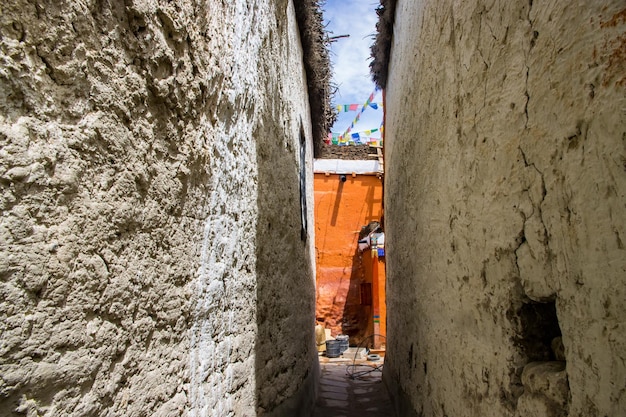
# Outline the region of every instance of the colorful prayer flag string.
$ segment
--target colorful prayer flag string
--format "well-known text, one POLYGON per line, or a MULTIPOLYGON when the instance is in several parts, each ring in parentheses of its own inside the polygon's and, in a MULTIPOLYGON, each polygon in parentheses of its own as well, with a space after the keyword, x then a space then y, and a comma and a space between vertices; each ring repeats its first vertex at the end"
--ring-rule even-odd
MULTIPOLYGON (((339 113, 354 111, 357 111, 360 107, 362 112, 364 108, 363 105, 355 104, 342 104, 334 106, 339 113)), ((382 103, 377 103, 371 102, 367 105, 375 110, 379 110, 378 109, 383 107, 382 103)))
MULTIPOLYGON (((348 136, 348 135, 360 119, 360 115, 364 112, 367 107, 370 106, 374 99, 379 89, 377 86, 375 89, 370 95, 366 101, 363 105, 360 111, 356 116, 354 120, 348 128, 344 133, 344 134, 340 136, 341 139, 349 137, 348 136)), ((351 105, 350 106, 351 109, 353 106, 357 106, 355 108, 355 110, 359 107, 356 105, 351 105)))
POLYGON ((372 146, 382 146, 383 142, 381 138, 377 138, 371 137, 372 134, 378 132, 382 132, 382 125, 381 128, 377 128, 360 132, 351 133, 345 136, 338 134, 329 133, 326 143, 330 145, 330 144, 342 146, 353 145, 361 145, 368 144, 372 146))

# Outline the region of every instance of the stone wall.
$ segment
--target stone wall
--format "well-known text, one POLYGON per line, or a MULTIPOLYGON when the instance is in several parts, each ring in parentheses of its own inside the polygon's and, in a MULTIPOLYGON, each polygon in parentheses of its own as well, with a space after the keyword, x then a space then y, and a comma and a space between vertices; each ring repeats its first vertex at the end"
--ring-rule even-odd
POLYGON ((367 145, 340 146, 323 144, 318 158, 321 159, 331 159, 354 160, 372 160, 370 155, 376 155, 376 149, 367 145))
POLYGON ((626 205, 626 64, 626 14, 623 1, 576 2, 566 1, 422 1, 398 0, 387 89, 385 210, 386 214, 388 293, 388 345, 385 376, 403 416, 617 416, 626 414, 626 282, 626 205))
POLYGON ((252 416, 257 415, 294 415, 289 409, 313 401, 317 367, 313 333, 314 313, 311 129, 302 51, 292 3, 286 0, 225 1, 70 1, 36 2, 9 0, 0 5, 0 327, 0 415, 252 416), (303 169, 306 181, 308 240, 301 232, 299 173, 303 169))

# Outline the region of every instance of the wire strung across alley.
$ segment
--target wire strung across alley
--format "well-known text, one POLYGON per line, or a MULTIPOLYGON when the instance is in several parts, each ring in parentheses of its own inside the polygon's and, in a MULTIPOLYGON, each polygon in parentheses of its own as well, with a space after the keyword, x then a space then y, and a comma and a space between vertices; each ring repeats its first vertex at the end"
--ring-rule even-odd
POLYGON ((380 372, 382 377, 382 372, 384 364, 375 365, 363 364, 356 364, 356 359, 359 354, 359 349, 362 347, 363 343, 373 337, 378 336, 383 337, 386 341, 386 336, 379 334, 372 334, 362 339, 357 348, 353 360, 352 364, 346 366, 346 373, 350 379, 360 379, 375 372, 380 372), (357 368, 368 368, 361 370, 357 370, 357 368))

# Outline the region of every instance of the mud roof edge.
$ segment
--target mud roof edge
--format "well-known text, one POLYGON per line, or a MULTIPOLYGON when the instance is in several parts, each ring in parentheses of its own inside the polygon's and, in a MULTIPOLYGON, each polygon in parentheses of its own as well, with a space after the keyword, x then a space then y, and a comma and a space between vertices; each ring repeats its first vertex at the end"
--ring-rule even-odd
POLYGON ((387 84, 389 63, 390 57, 397 0, 380 0, 380 5, 376 10, 379 19, 376 25, 377 32, 374 43, 371 48, 371 56, 373 59, 370 65, 370 73, 375 84, 382 89, 385 89, 387 84))
POLYGON ((323 14, 322 10, 325 0, 293 0, 297 20, 302 44, 311 116, 314 155, 318 156, 325 140, 336 118, 336 114, 331 105, 332 92, 331 81, 332 74, 328 43, 328 36, 323 24, 323 14))

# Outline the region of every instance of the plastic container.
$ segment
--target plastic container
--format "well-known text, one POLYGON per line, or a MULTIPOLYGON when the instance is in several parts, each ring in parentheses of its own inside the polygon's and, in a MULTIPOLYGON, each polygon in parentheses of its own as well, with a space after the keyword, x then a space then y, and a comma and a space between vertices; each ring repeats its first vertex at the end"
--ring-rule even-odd
POLYGON ((340 353, 343 354, 349 347, 349 336, 347 335, 337 335, 335 339, 340 342, 340 353))
POLYGON ((329 340, 327 341, 326 342, 326 356, 330 358, 336 358, 340 356, 341 356, 341 341, 337 340, 329 340))

